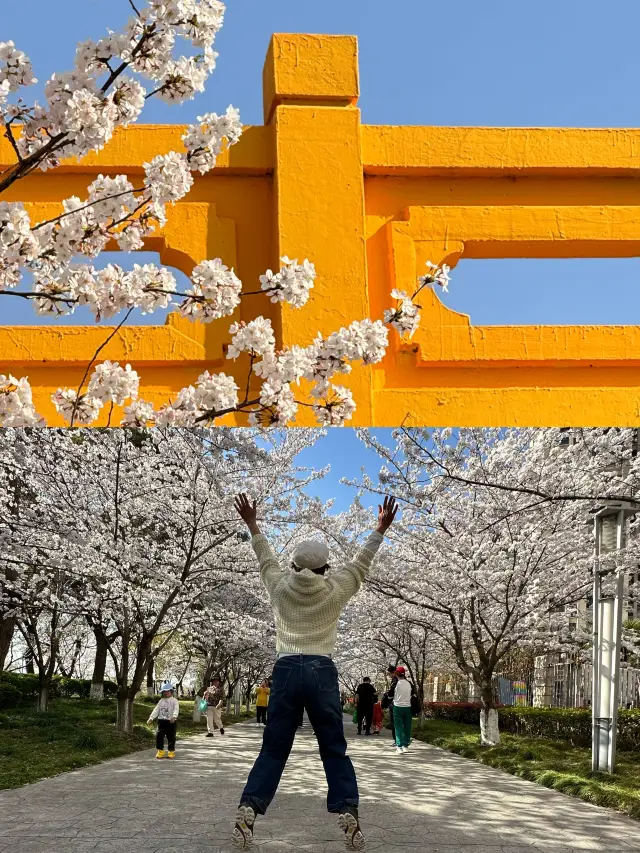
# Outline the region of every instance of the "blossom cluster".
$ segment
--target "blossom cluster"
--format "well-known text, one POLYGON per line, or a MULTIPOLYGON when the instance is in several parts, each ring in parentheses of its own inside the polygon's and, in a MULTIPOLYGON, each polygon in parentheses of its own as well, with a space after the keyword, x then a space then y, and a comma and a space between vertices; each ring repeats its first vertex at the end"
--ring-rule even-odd
MULTIPOLYGON (((70 277, 74 279, 85 270, 91 275, 93 270, 73 263, 77 255, 95 259, 111 240, 115 240, 122 251, 135 251, 144 248, 144 239, 166 223, 166 205, 178 201, 187 194, 193 183, 191 168, 204 169, 205 158, 193 163, 189 155, 173 151, 156 157, 146 165, 143 186, 136 188, 124 174, 113 177, 100 175, 89 185, 87 199, 74 196, 64 200, 62 214, 50 221, 33 224, 22 202, 0 202, 0 290, 18 287, 25 269, 32 273, 35 284, 33 291, 54 297, 50 301, 37 300, 38 311, 57 314, 72 312, 77 304, 92 304, 97 317, 134 305, 147 310, 167 306, 162 301, 155 306, 143 295, 146 306, 136 302, 133 292, 117 309, 110 300, 101 305, 100 289, 96 288, 95 294, 89 295, 90 278, 84 277, 85 301, 77 302, 71 297, 63 301, 60 297, 60 284, 70 277)), ((217 122, 216 129, 200 124, 198 132, 208 134, 209 143, 205 153, 207 167, 211 169, 224 145, 237 143, 242 127, 232 107, 230 119, 217 122)), ((188 137, 192 129, 188 129, 183 136, 188 137)))
POLYGON ((287 302, 296 307, 303 307, 307 302, 316 277, 315 266, 306 259, 301 265, 295 260, 291 260, 286 256, 281 259, 284 266, 276 274, 269 269, 260 279, 262 290, 270 295, 271 302, 287 302))
MULTIPOLYGON (((46 105, 27 106, 20 101, 5 112, 6 120, 20 119, 23 124, 22 134, 14 143, 21 158, 37 160, 42 169, 56 166, 61 156, 83 156, 93 150, 99 150, 111 139, 116 128, 136 120, 149 94, 137 78, 124 73, 139 75, 151 83, 155 94, 171 103, 180 103, 203 91, 207 78, 215 67, 217 55, 213 49, 214 40, 223 22, 225 7, 219 0, 150 0, 140 13, 132 17, 120 33, 111 32, 99 41, 88 40, 78 45, 73 70, 52 75, 45 85, 46 105), (185 41, 198 51, 193 55, 174 55, 178 38, 185 41)), ((0 47, 0 85, 8 82, 10 92, 34 83, 30 61, 12 42, 1 42, 0 47)))
MULTIPOLYGON (((102 149, 117 129, 137 120, 147 98, 156 95, 175 104, 202 91, 217 58, 212 46, 224 18, 225 5, 218 0, 151 0, 119 33, 111 32, 102 40, 82 42, 77 49, 74 70, 53 74, 45 86, 46 104, 29 106, 21 99, 9 104, 9 96, 35 82, 29 58, 11 42, 0 42, 0 117, 18 162, 0 176, 0 192, 36 168, 49 169, 58 165, 62 157, 81 156, 102 149), (178 40, 187 41, 197 52, 192 56, 175 56, 178 40), (152 91, 148 91, 137 76, 152 81, 152 91), (14 133, 13 123, 20 122, 20 133, 14 133)), ((144 165, 145 174, 141 186, 134 187, 124 174, 114 177, 99 176, 88 189, 86 200, 74 196, 63 201, 61 214, 48 222, 32 223, 21 202, 0 204, 0 290, 18 287, 25 270, 33 274, 36 292, 53 297, 49 300, 39 299, 37 308, 56 314, 71 312, 76 302, 61 298, 59 288, 73 259, 80 254, 93 259, 114 239, 123 251, 141 250, 145 238, 166 221, 166 206, 184 197, 193 184, 192 170, 204 173, 212 168, 225 146, 235 144, 243 131, 238 112, 231 106, 222 116, 208 112, 183 134, 184 151, 160 154, 144 165)), ((87 300, 97 305, 100 316, 106 316, 113 306, 101 310, 96 296, 87 300)))
MULTIPOLYGON (((227 349, 227 359, 235 360, 244 355, 249 357, 249 369, 260 381, 260 392, 254 400, 249 398, 250 380, 243 400, 239 396, 239 386, 232 375, 203 372, 194 384, 181 389, 172 400, 156 411, 150 402, 138 398, 139 376, 129 367, 107 361, 95 367, 86 389, 60 388, 53 396, 53 403, 68 423, 88 425, 96 421, 105 403, 124 407, 123 426, 191 426, 211 422, 232 411, 245 411, 251 425, 285 425, 295 420, 300 403, 292 389, 306 379, 309 384, 310 405, 318 423, 324 426, 339 426, 351 419, 357 406, 349 389, 332 381, 337 374, 350 374, 354 361, 367 365, 379 363, 385 356, 389 341, 387 324, 408 332, 408 317, 412 318, 412 334, 419 319, 411 312, 415 305, 407 296, 407 303, 385 313, 385 321, 363 319, 326 336, 320 334, 306 347, 295 345, 278 351, 271 321, 261 315, 248 322, 240 320, 230 326, 231 341, 227 349)), ((151 264, 135 266, 131 272, 112 264, 100 270, 71 267, 63 279, 37 285, 36 309, 45 312, 71 310, 76 304, 88 305, 98 318, 110 318, 124 307, 137 306, 148 312, 168 305, 177 295, 175 279, 169 271, 151 264)), ((205 322, 231 315, 241 302, 242 281, 219 258, 198 264, 192 272, 192 287, 183 294, 179 310, 184 316, 205 322)), ((276 282, 264 290, 273 290, 281 301, 288 297, 298 304, 302 287, 308 292, 316 275, 313 264, 282 259, 284 265, 276 276, 269 271, 260 282, 276 282)), ((24 400, 24 425, 34 418, 31 399, 24 396, 26 379, 20 379, 22 391, 13 391, 11 407, 0 420, 20 425, 20 400, 24 400)))

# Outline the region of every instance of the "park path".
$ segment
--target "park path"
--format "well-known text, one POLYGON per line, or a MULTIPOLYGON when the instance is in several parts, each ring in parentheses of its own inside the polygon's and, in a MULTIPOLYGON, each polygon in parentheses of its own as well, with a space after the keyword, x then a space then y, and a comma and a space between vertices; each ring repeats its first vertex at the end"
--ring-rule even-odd
MULTIPOLYGON (((209 739, 199 735, 179 743, 176 761, 157 762, 151 749, 17 789, 0 792, 0 853, 228 853, 233 814, 242 786, 261 743, 262 731, 249 723, 231 726, 224 737, 209 739)), ((361 792, 361 815, 370 853, 584 853, 631 853, 640 851, 640 824, 614 812, 601 809, 424 744, 415 743, 406 756, 396 756, 387 733, 380 737, 356 737, 354 725, 345 720, 350 752, 357 770, 361 792)), ((308 726, 299 731, 280 789, 267 817, 257 819, 257 853, 293 853, 296 849, 315 853, 337 853, 343 849, 334 817, 324 811, 325 781, 314 735, 308 726)))

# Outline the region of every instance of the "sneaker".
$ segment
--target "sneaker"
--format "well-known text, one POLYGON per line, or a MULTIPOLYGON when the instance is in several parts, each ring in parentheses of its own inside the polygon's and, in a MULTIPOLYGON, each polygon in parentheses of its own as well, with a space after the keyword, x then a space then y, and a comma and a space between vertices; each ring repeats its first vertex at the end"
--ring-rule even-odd
POLYGON ((168 758, 170 759, 174 759, 176 754, 175 751, 169 751, 168 754, 168 758))
POLYGON ((223 735, 225 734, 225 732, 224 728, 220 728, 220 734, 223 735))
POLYGON ((401 747, 401 751, 403 754, 408 752, 408 748, 406 746, 402 746, 404 747, 401 747))
POLYGON ((163 750, 158 750, 155 757, 159 760, 164 758, 165 756, 165 751, 163 750))
POLYGON ((350 812, 345 812, 340 814, 338 819, 339 825, 344 833, 346 850, 353 850, 360 851, 364 850, 365 842, 364 836, 360 827, 358 817, 350 812))
POLYGON ((251 849, 253 845, 253 827, 256 817, 256 813, 252 807, 248 805, 240 805, 236 813, 236 821, 232 836, 233 845, 238 849, 247 850, 251 849))
POLYGON ((372 733, 369 731, 365 731, 365 735, 369 736, 372 733))
POLYGON ((206 735, 207 738, 211 738, 214 737, 214 734, 210 732, 209 731, 206 735))
POLYGON ((402 754, 403 750, 402 751, 402 747, 398 746, 396 746, 396 753, 398 754, 402 754))

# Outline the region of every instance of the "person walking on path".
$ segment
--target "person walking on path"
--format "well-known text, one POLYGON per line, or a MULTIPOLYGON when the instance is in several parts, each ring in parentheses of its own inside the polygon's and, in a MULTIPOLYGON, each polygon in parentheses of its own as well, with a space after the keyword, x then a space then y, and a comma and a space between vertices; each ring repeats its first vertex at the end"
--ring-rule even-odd
POLYGON ((357 725, 358 735, 362 733, 363 726, 365 731, 365 735, 370 735, 372 720, 374 703, 376 699, 376 692, 369 677, 364 677, 363 682, 357 687, 356 692, 357 725))
POLYGON ((206 737, 213 737, 215 729, 219 729, 221 735, 225 735, 222 719, 222 709, 224 701, 224 693, 222 689, 220 677, 214 676, 210 681, 209 687, 205 691, 203 697, 207 703, 206 717, 207 723, 207 733, 206 737))
POLYGON ((256 726, 266 726, 267 718, 267 708, 269 699, 270 691, 267 680, 265 678, 257 690, 256 703, 256 715, 257 717, 256 726))
POLYGON ((389 687, 383 697, 382 708, 389 711, 390 726, 393 743, 395 744, 395 727, 393 711, 393 698, 396 685, 398 681, 398 677, 396 674, 396 664, 389 664, 387 670, 390 681, 389 687))
POLYGON ((372 722, 372 729, 374 735, 379 735, 382 728, 383 722, 383 716, 382 707, 380 701, 376 701, 373 707, 372 722))
POLYGON ((166 682, 161 685, 161 698, 151 713, 147 722, 148 726, 157 718, 156 747, 156 759, 162 759, 166 756, 170 759, 175 759, 175 749, 177 725, 177 721, 179 714, 179 703, 173 694, 173 688, 170 683, 166 682), (168 753, 165 753, 164 746, 165 737, 167 741, 168 753))
MULTIPOLYGON (((396 499, 386 497, 379 509, 377 530, 370 535, 354 559, 344 567, 327 575, 329 551, 325 544, 314 541, 300 542, 295 549, 291 569, 283 572, 268 542, 258 526, 256 504, 242 494, 235 499, 235 507, 252 534, 252 545, 259 562, 261 578, 267 590, 275 614, 277 659, 273 672, 268 718, 260 753, 250 773, 238 807, 233 835, 234 846, 246 850, 252 846, 255 819, 258 814, 265 814, 276 792, 290 752, 301 716, 306 709, 317 738, 328 785, 327 806, 329 812, 338 814, 338 821, 348 850, 362 850, 365 844, 358 817, 359 794, 354 768, 347 755, 337 670, 331 658, 335 648, 338 619, 347 603, 359 590, 369 571, 372 561, 397 513, 396 499)), ((298 828, 302 816, 298 813, 292 819, 298 828)))
POLYGON ((404 667, 400 666, 396 670, 398 680, 394 690, 393 703, 393 712, 395 728, 395 740, 398 753, 406 753, 411 741, 412 719, 412 686, 406 678, 406 672, 404 667))

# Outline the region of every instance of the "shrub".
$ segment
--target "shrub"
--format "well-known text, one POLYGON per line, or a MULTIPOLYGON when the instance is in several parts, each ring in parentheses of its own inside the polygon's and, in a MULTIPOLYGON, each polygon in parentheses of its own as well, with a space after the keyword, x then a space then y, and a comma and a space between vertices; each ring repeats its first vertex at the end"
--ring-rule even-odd
POLYGON ((32 699, 37 698, 39 691, 39 687, 38 676, 34 674, 26 674, 7 672, 3 672, 0 676, 0 685, 5 684, 10 685, 20 692, 22 699, 32 699))
MULTIPOLYGON (((515 734, 538 738, 566 741, 576 746, 587 747, 591 745, 592 733, 591 710, 587 708, 544 708, 522 707, 499 707, 499 724, 501 730, 515 734)), ((475 725, 479 725, 481 703, 425 703, 425 712, 428 717, 475 725)), ((617 744, 619 749, 629 751, 640 750, 640 710, 619 710, 618 721, 618 737, 617 744)))
POLYGON ((110 697, 114 697, 117 695, 118 687, 117 683, 110 681, 104 681, 104 698, 110 697))
POLYGON ((20 722, 19 718, 13 717, 8 714, 0 713, 0 728, 11 729, 15 729, 20 727, 20 722))
POLYGON ((424 706, 425 714, 428 717, 475 725, 479 725, 481 704, 476 702, 463 702, 459 703, 447 702, 426 702, 424 706))
POLYGON ((12 684, 4 682, 4 680, 0 682, 0 707, 5 708, 12 708, 17 706, 23 698, 20 690, 12 684))
POLYGON ((80 749, 85 750, 96 750, 101 749, 104 745, 102 738, 96 733, 90 730, 85 730, 80 732, 74 744, 80 749))
POLYGON ((576 746, 589 746, 591 742, 591 714, 590 709, 509 707, 500 710, 500 728, 505 731, 536 738, 559 739, 567 741, 576 746))
POLYGON ((154 733, 149 730, 145 725, 138 724, 133 726, 133 733, 138 736, 148 740, 148 739, 152 739, 155 737, 154 733))
POLYGON ((50 742, 63 741, 71 741, 77 733, 77 727, 69 723, 60 723, 59 721, 57 725, 52 725, 42 730, 42 737, 50 742))
POLYGON ((75 697, 84 698, 88 698, 90 694, 91 681, 89 679, 67 678, 56 679, 57 692, 60 697, 67 698, 75 697))
POLYGON ((52 712, 42 712, 33 715, 32 717, 28 718, 30 724, 37 728, 44 729, 53 728, 60 725, 60 717, 56 714, 52 712))

